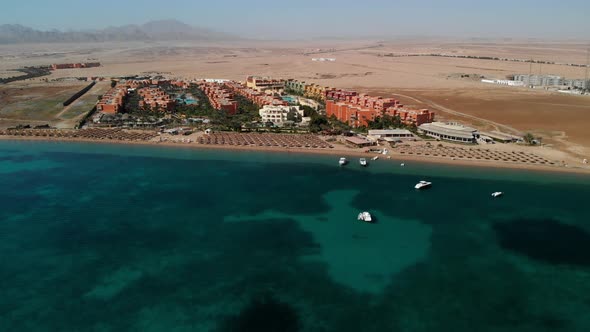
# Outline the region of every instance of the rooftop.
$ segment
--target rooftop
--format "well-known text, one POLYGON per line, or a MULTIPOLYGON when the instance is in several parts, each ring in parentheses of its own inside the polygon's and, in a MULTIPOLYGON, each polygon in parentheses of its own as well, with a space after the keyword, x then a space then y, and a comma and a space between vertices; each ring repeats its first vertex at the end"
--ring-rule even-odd
POLYGON ((409 130, 403 129, 387 129, 383 130, 370 130, 369 129, 368 134, 372 136, 379 135, 404 134, 412 134, 409 130))
POLYGON ((419 126, 420 129, 423 130, 435 132, 439 134, 463 138, 473 138, 473 133, 478 131, 477 129, 465 126, 455 123, 432 122, 434 123, 426 123, 419 126))

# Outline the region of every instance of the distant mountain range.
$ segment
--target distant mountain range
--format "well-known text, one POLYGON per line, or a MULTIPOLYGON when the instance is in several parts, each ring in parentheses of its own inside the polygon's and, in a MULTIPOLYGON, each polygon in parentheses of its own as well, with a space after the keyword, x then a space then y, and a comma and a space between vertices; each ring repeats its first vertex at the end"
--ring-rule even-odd
POLYGON ((162 20, 158 21, 153 21, 140 25, 127 25, 119 27, 110 27, 105 29, 92 31, 60 31, 56 30, 46 31, 37 30, 17 24, 6 24, 0 25, 0 44, 31 43, 101 42, 118 41, 151 41, 166 40, 207 41, 214 41, 235 40, 240 39, 239 37, 219 32, 205 28, 195 27, 176 20, 162 20))

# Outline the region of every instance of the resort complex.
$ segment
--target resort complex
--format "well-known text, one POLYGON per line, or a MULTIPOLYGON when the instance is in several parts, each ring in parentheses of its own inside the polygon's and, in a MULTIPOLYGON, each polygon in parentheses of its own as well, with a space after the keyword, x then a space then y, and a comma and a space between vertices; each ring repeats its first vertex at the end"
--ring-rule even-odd
MULTIPOLYGON (((140 141, 156 144, 184 143, 206 146, 218 146, 297 149, 314 149, 354 151, 359 149, 389 154, 461 158, 462 153, 429 152, 430 141, 445 142, 444 149, 453 143, 473 145, 503 143, 538 144, 534 137, 527 142, 521 133, 494 131, 483 132, 463 124, 439 118, 435 122, 435 113, 428 109, 405 105, 396 98, 376 96, 349 89, 336 88, 302 81, 250 75, 243 81, 223 79, 169 79, 159 76, 111 78, 111 87, 99 96, 94 110, 82 119, 77 126, 80 130, 57 130, 45 127, 15 127, 0 134, 23 137, 44 137, 54 139, 79 139, 127 141, 140 141)), ((531 159, 512 158, 508 155, 497 158, 475 149, 472 160, 488 160, 558 165, 556 161, 535 157, 531 159)), ((78 98, 96 82, 76 94, 71 100, 78 98)), ((470 154, 466 154, 464 160, 471 160, 470 154)))

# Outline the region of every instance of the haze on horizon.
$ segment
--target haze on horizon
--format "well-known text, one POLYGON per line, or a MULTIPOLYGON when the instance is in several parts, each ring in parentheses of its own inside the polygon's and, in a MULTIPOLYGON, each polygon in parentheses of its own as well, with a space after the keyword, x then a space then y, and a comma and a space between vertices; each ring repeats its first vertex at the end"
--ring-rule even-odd
POLYGON ((462 0, 437 1, 433 0, 419 0, 411 2, 392 0, 359 1, 351 0, 300 0, 287 3, 276 0, 219 0, 212 2, 185 0, 160 1, 156 0, 105 0, 98 2, 83 0, 70 1, 66 0, 30 0, 26 1, 6 0, 0 13, 0 24, 19 24, 41 30, 89 30, 131 24, 141 24, 152 20, 175 19, 194 26, 202 27, 243 37, 261 39, 303 39, 324 37, 355 38, 367 36, 382 37, 407 36, 432 36, 498 38, 584 39, 589 40, 590 22, 586 16, 590 9, 590 1, 572 0, 566 6, 554 1, 540 0, 523 0, 518 2, 503 0, 485 2, 462 0))

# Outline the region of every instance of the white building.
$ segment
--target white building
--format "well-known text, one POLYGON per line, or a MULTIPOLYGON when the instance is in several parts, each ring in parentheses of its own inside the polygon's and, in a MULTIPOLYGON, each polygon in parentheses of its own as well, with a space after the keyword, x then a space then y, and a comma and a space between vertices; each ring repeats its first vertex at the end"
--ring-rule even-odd
POLYGON ((520 87, 525 85, 525 83, 521 81, 505 80, 499 80, 493 79, 495 80, 486 79, 482 79, 481 82, 484 83, 501 85, 512 86, 516 86, 520 87))
POLYGON ((434 123, 429 123, 423 124, 418 127, 419 131, 425 135, 439 139, 466 143, 476 143, 480 135, 477 129, 469 127, 456 123, 432 122, 434 123))
POLYGON ((514 76, 514 80, 523 82, 526 86, 559 86, 564 85, 564 80, 562 77, 554 75, 524 75, 520 74, 514 76))
POLYGON ((379 139, 390 138, 414 138, 414 137, 413 133, 408 130, 404 129, 387 129, 383 130, 369 130, 368 133, 369 136, 372 137, 379 139))
POLYGON ((259 114, 262 118, 262 122, 266 123, 267 122, 271 122, 278 126, 282 126, 287 119, 289 112, 293 111, 297 113, 299 117, 303 117, 304 113, 303 110, 300 110, 299 106, 284 106, 266 105, 261 109, 259 110, 259 114))

